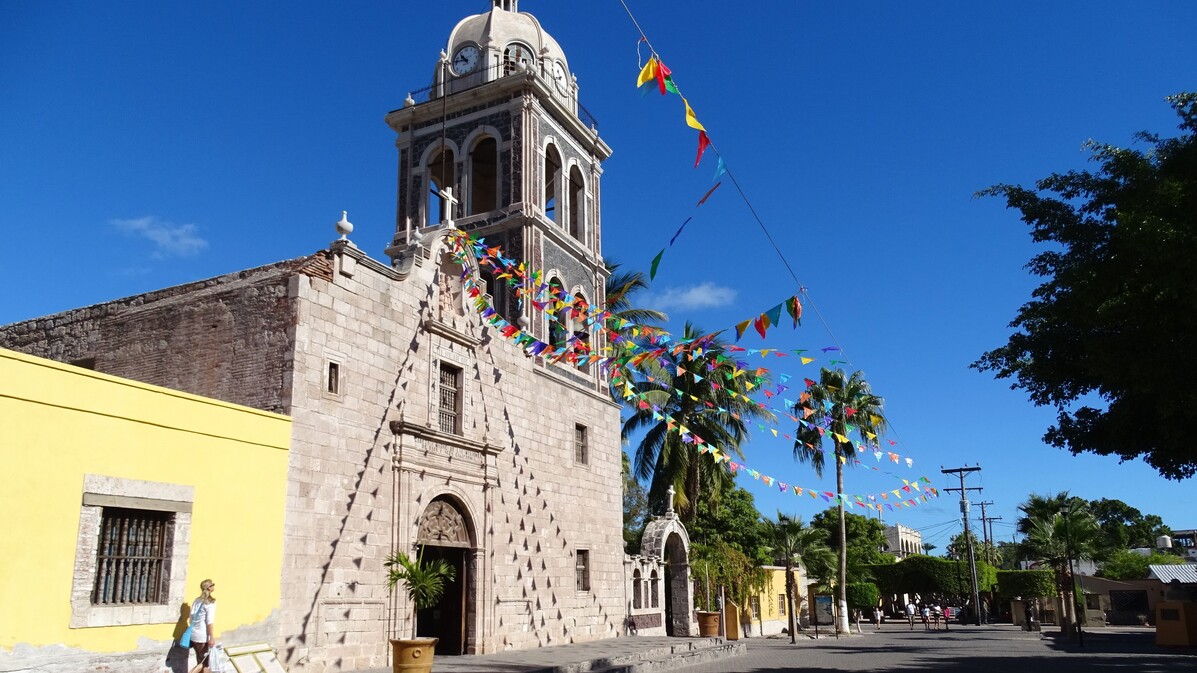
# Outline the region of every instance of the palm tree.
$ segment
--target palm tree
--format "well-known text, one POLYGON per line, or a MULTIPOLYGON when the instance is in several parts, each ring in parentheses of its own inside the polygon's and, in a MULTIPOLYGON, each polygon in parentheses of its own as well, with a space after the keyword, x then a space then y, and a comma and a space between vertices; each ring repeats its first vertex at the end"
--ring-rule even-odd
MULTIPOLYGON (((620 271, 620 263, 607 259, 606 268, 609 273, 605 285, 605 307, 612 314, 606 321, 608 333, 616 337, 610 339, 611 347, 610 357, 619 364, 612 372, 610 393, 615 401, 619 402, 623 400, 620 370, 626 376, 630 375, 627 370, 626 359, 645 349, 645 339, 635 333, 645 326, 651 327, 668 320, 668 316, 660 311, 634 306, 632 296, 650 287, 644 273, 637 271, 620 271)), ((650 372, 657 361, 653 360, 645 362, 650 372)), ((646 368, 631 367, 633 370, 646 368)))
MULTIPOLYGON (((647 376, 630 384, 645 405, 633 405, 631 416, 624 421, 622 436, 626 442, 639 430, 645 431, 634 453, 633 460, 636 477, 650 481, 649 503, 659 508, 667 499, 669 486, 674 488, 673 504, 685 524, 694 520, 696 500, 701 494, 716 500, 720 494, 734 485, 734 479, 725 462, 717 460, 709 453, 699 453, 694 438, 725 453, 743 457, 742 446, 749 437, 749 420, 772 420, 772 413, 747 399, 749 377, 738 371, 736 362, 726 354, 727 344, 716 335, 706 335, 687 322, 682 343, 693 347, 679 349, 677 355, 663 350, 658 361, 665 363, 656 376, 647 376)), ((752 385, 759 385, 764 380, 756 376, 752 385)))
POLYGON ((824 438, 831 439, 836 473, 837 505, 839 524, 839 565, 837 594, 838 610, 836 629, 840 632, 848 632, 847 599, 847 537, 843 497, 844 491, 843 467, 856 456, 856 446, 849 436, 854 427, 863 437, 873 440, 884 433, 887 425, 882 413, 883 399, 873 394, 861 371, 855 372, 848 378, 842 370, 829 370, 825 368, 821 370, 819 381, 808 387, 806 399, 795 406, 795 413, 812 419, 817 427, 800 426, 794 448, 795 457, 799 462, 810 463, 818 476, 822 476, 825 463, 825 454, 821 451, 824 438))
POLYGON ((1066 625, 1076 624, 1076 607, 1079 597, 1075 595, 1075 579, 1070 571, 1069 560, 1091 560, 1098 556, 1102 547, 1102 531, 1098 522, 1092 514, 1086 501, 1064 492, 1056 496, 1046 497, 1034 494, 1019 508, 1026 515, 1019 520, 1019 529, 1025 529, 1025 537, 1021 546, 1025 556, 1050 566, 1055 574, 1058 595, 1066 607, 1066 625), (1072 596, 1073 600, 1063 600, 1066 595, 1072 596), (1056 504, 1054 512, 1047 509, 1056 504))
POLYGON ((819 528, 813 528, 803 523, 800 517, 792 517, 779 511, 776 520, 764 520, 768 538, 771 543, 770 552, 776 561, 785 566, 786 588, 791 643, 795 642, 796 626, 798 622, 794 597, 796 593, 795 580, 793 573, 794 567, 805 566, 808 570, 808 575, 815 577, 823 569, 829 569, 835 564, 832 560, 833 553, 826 543, 826 531, 819 528))

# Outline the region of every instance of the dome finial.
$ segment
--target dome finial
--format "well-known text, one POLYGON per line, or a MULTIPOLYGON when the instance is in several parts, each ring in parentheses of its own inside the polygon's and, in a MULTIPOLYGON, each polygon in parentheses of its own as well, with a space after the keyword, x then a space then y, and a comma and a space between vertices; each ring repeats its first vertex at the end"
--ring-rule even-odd
POLYGON ((353 224, 347 220, 347 211, 342 211, 341 219, 335 223, 336 230, 340 235, 340 240, 347 240, 347 235, 353 231, 353 224))
POLYGON ((510 12, 518 12, 518 0, 492 0, 493 6, 510 12))

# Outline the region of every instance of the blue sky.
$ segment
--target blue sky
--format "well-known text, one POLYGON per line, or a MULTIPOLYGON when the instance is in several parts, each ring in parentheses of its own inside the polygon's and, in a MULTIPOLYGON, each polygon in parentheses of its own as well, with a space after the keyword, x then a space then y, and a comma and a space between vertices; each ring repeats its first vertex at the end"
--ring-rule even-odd
MULTIPOLYGON (((1191 511, 1192 482, 1167 482, 1139 463, 1068 454, 1043 445, 1040 437, 1055 415, 967 365, 988 349, 1004 344, 1011 318, 1037 282, 1021 268, 1035 252, 1023 224, 994 199, 975 199, 972 193, 996 182, 1028 183, 1053 171, 1085 167, 1087 138, 1127 145, 1135 131, 1176 132, 1164 96, 1195 87, 1197 5, 1190 2, 820 3, 627 0, 794 273, 813 299, 802 328, 743 338, 746 348, 813 349, 838 344, 884 398, 901 454, 915 458, 915 468, 890 471, 948 486, 939 466, 982 465, 967 485, 984 487, 998 539, 1011 539, 1017 506, 1031 492, 1119 498, 1179 529, 1197 526, 1191 511)), ((396 173, 393 134, 381 120, 412 91, 426 86, 451 29, 461 17, 486 10, 489 2, 94 3, 13 0, 0 4, 0 194, 12 248, 0 324, 311 253, 335 238, 332 223, 348 209, 356 243, 378 259, 393 232, 396 173)), ((618 0, 575 3, 523 0, 564 49, 602 136, 615 150, 603 177, 604 255, 643 270, 687 217, 695 216, 664 259, 648 300, 671 313, 676 331, 688 319, 711 331, 728 327, 797 293, 797 285, 731 184, 724 184, 701 209, 694 205, 712 184, 714 156, 692 170, 696 139, 676 98, 636 92, 638 33, 618 0)), ((789 483, 835 490, 792 461, 789 443, 759 435, 747 448, 749 466, 789 483)), ((943 550, 960 514, 953 496, 884 517, 920 529, 943 550)), ((766 515, 779 509, 809 517, 827 505, 746 480, 766 515)), ((847 492, 869 494, 895 488, 893 476, 859 468, 848 472, 847 492)), ((801 379, 826 360, 802 367, 792 358, 775 358, 767 365, 801 379)))

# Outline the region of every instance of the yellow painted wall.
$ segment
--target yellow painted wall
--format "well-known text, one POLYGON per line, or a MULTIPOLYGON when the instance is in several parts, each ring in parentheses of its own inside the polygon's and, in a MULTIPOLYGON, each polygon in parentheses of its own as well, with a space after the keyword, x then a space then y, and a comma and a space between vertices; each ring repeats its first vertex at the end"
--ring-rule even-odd
MULTIPOLYGON (((783 567, 766 566, 769 576, 768 582, 765 588, 758 596, 761 608, 760 620, 754 618, 754 624, 762 620, 765 622, 776 621, 788 623, 788 614, 782 615, 779 610, 778 601, 778 596, 785 594, 785 571, 783 567)), ((793 597, 796 605, 800 605, 803 583, 802 573, 799 569, 795 574, 797 592, 793 597)))
POLYGON ((194 499, 187 574, 186 601, 198 594, 200 580, 210 577, 217 582, 217 633, 264 620, 279 606, 285 494, 291 423, 290 418, 102 374, 0 349, 0 514, 4 523, 0 543, 0 649, 9 650, 21 643, 36 646, 59 644, 95 652, 118 652, 138 650, 138 640, 170 641, 175 624, 154 624, 70 629, 71 592, 84 474, 194 486, 194 499))

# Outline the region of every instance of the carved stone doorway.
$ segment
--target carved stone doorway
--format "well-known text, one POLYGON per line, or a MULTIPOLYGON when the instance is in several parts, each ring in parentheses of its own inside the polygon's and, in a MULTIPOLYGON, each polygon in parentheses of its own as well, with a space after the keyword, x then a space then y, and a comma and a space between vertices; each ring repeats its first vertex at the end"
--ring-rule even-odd
POLYGON ((476 584, 469 562, 472 556, 471 528, 461 510, 449 498, 442 497, 433 500, 420 517, 417 540, 424 561, 445 560, 455 571, 454 581, 446 583, 444 594, 436 605, 417 612, 417 636, 439 638, 435 653, 446 655, 461 655, 468 651, 470 635, 471 601, 476 584))

